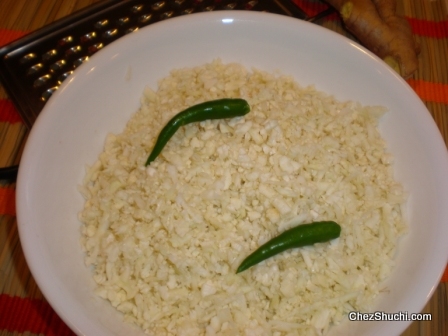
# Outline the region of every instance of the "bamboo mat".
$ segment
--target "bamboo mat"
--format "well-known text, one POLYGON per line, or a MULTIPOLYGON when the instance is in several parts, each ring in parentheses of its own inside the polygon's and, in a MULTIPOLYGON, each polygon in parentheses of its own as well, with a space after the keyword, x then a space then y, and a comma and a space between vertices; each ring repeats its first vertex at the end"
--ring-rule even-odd
MULTIPOLYGON (((73 335, 69 329, 59 318, 48 304, 36 284, 26 264, 19 240, 15 216, 15 184, 0 180, 0 336, 13 335, 73 335)), ((421 54, 419 58, 419 70, 408 82, 426 104, 441 132, 447 145, 448 141, 448 0, 398 0, 399 10, 410 22, 415 36, 421 46, 421 54)), ((0 0, 0 46, 95 2, 99 0, 0 0)), ((27 130, 3 88, 0 84, 0 167, 18 163, 27 134, 27 130)), ((406 336, 448 336, 448 273, 446 272, 434 295, 422 312, 432 314, 432 322, 415 322, 401 335, 406 336)), ((350 37, 343 28, 337 15, 331 15, 318 24, 350 37)), ((322 8, 322 4, 313 0, 297 0, 310 14, 322 8)))

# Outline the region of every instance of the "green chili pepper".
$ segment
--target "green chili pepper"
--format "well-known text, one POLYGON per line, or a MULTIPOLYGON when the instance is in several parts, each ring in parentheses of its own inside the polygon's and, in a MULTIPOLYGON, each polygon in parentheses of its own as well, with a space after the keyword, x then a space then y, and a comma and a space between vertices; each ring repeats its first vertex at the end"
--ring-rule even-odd
POLYGON ((247 101, 238 98, 234 99, 226 98, 201 103, 190 107, 174 116, 162 130, 158 137, 153 149, 148 158, 145 165, 149 165, 160 153, 169 140, 181 126, 194 122, 198 122, 211 119, 218 119, 231 118, 245 115, 250 111, 250 107, 247 101))
POLYGON ((241 263, 236 272, 239 273, 259 263, 260 262, 288 249, 310 245, 321 242, 325 242, 340 237, 341 228, 338 224, 332 221, 323 221, 321 222, 315 222, 308 224, 303 224, 285 231, 264 244, 251 254, 241 263))

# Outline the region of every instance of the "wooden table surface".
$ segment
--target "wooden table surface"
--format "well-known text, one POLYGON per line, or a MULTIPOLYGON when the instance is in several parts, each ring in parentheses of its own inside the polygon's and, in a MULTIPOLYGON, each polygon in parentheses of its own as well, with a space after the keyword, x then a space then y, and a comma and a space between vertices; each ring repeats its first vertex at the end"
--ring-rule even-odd
MULTIPOLYGON (((28 268, 20 246, 15 215, 15 183, 6 181, 0 181, 0 335, 73 335, 70 331, 49 306, 33 279, 28 268)), ((398 9, 410 22, 415 36, 422 48, 419 60, 419 70, 407 81, 425 103, 438 126, 443 137, 448 145, 448 0, 398 0, 398 9)), ((52 22, 98 1, 99 0, 0 0, 0 46, 52 22)), ((0 85, 0 168, 19 163, 21 151, 26 139, 28 131, 18 115, 4 88, 0 85)), ((432 314, 432 321, 413 322, 402 336, 448 336, 448 278, 446 274, 422 312, 432 314)), ((318 23, 343 35, 347 35, 339 21, 338 17, 334 15, 318 23)), ((309 0, 294 0, 301 4, 305 3, 309 0)))

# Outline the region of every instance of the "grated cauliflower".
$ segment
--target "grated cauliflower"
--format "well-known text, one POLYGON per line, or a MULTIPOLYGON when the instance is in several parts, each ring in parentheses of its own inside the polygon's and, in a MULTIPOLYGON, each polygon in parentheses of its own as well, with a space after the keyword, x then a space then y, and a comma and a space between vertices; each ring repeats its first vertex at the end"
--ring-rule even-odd
POLYGON ((321 335, 342 321, 350 310, 368 311, 382 287, 381 282, 390 274, 399 237, 407 231, 402 211, 406 198, 402 186, 393 179, 392 159, 377 129, 378 120, 385 111, 383 107, 367 107, 351 101, 342 102, 311 87, 301 88, 292 78, 215 60, 202 66, 175 70, 160 82, 157 91, 145 88, 140 107, 122 133, 108 135, 98 161, 88 168, 80 189, 86 200, 84 209, 80 212, 81 240, 87 266, 92 267, 97 293, 124 314, 125 320, 138 325, 149 335, 274 335, 321 335), (341 237, 330 242, 288 251, 267 260, 238 275, 234 273, 241 261, 260 245, 292 226, 319 220, 334 220, 342 226, 341 237), (185 108, 214 98, 246 98, 252 111, 244 117, 195 123, 182 127, 167 144, 158 158, 146 168, 144 164, 160 131, 169 119, 185 108))

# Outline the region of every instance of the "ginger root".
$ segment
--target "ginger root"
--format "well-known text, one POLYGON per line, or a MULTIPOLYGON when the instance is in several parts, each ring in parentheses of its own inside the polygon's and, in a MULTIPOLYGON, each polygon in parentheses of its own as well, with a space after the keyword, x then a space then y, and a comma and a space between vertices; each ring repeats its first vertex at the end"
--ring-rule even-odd
POLYGON ((335 8, 340 14, 347 29, 356 36, 363 45, 382 59, 403 77, 408 78, 417 70, 418 64, 417 56, 419 52, 419 48, 414 39, 411 29, 407 20, 396 13, 396 0, 326 0, 326 2, 335 8))

